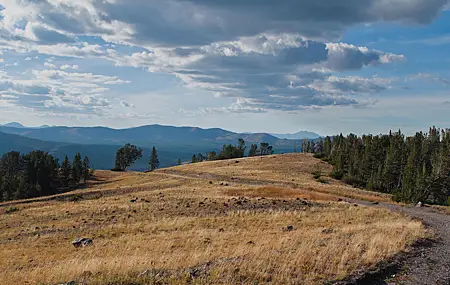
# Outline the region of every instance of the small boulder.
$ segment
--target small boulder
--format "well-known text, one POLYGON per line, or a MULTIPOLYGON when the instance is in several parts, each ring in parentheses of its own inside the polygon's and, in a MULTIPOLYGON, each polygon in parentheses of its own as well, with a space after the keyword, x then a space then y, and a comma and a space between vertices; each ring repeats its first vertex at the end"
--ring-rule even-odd
POLYGON ((283 228, 283 231, 289 232, 294 230, 294 227, 292 225, 288 225, 288 226, 283 228))
POLYGON ((422 202, 418 202, 416 206, 416 207, 420 208, 423 207, 423 203, 422 202))
POLYGON ((372 202, 372 205, 379 205, 379 202, 372 202))
POLYGON ((89 238, 76 238, 72 243, 75 248, 84 247, 90 246, 93 245, 93 240, 89 238))
POLYGON ((335 231, 331 228, 327 228, 327 229, 322 230, 322 233, 326 234, 330 234, 334 232, 335 231))

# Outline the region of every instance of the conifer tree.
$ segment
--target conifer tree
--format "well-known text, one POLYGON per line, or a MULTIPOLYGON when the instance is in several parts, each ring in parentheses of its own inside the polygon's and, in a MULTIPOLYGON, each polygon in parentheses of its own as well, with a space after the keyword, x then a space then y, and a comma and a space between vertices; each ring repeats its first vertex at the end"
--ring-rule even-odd
POLYGON ((61 179, 64 186, 68 186, 69 184, 70 179, 72 170, 71 165, 68 159, 68 156, 66 155, 64 160, 62 164, 61 165, 61 179))
POLYGON ((155 147, 153 146, 150 158, 149 165, 149 170, 152 171, 158 168, 160 163, 159 164, 159 160, 157 152, 155 147))
POLYGON ((81 158, 81 154, 79 153, 77 153, 74 158, 73 162, 72 163, 72 182, 75 186, 76 185, 79 183, 83 173, 83 164, 81 158))

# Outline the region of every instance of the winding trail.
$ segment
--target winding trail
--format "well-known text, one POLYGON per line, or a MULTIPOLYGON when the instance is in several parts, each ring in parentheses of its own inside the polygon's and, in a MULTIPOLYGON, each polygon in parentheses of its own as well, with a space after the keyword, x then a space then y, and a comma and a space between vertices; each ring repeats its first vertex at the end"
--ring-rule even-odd
MULTIPOLYGON (((342 199, 348 202, 366 206, 379 207, 390 210, 404 213, 412 218, 422 220, 427 227, 431 229, 435 234, 434 239, 426 244, 415 247, 411 253, 405 258, 401 260, 395 270, 382 274, 376 278, 372 279, 362 279, 350 281, 346 284, 390 284, 423 285, 450 285, 450 215, 442 214, 431 208, 427 207, 423 207, 419 208, 410 206, 404 206, 388 203, 379 203, 375 204, 369 201, 358 200, 347 198, 342 199)), ((186 173, 170 170, 158 174, 187 179, 218 179, 222 181, 237 184, 254 186, 259 185, 282 185, 290 187, 292 183, 281 181, 266 181, 246 179, 234 178, 227 177, 210 173, 186 173)))
POLYGON ((414 250, 410 256, 402 261, 400 270, 395 277, 383 282, 378 282, 375 284, 405 284, 436 285, 450 285, 450 215, 442 214, 431 208, 425 207, 420 208, 409 206, 403 206, 387 203, 380 203, 375 205, 370 202, 350 199, 345 199, 345 201, 368 206, 380 207, 404 213, 413 218, 422 220, 426 226, 434 231, 436 237, 429 244, 420 246, 414 250))

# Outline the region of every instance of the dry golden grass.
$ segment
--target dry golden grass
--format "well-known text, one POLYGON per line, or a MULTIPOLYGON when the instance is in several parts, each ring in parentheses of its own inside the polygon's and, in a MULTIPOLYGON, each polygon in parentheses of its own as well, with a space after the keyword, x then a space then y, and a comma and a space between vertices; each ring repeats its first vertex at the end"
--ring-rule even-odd
MULTIPOLYGON (((276 284, 312 284, 343 278, 356 271, 367 268, 406 249, 416 240, 426 234, 421 222, 385 210, 335 202, 337 190, 314 190, 324 186, 340 188, 350 197, 353 190, 330 180, 330 184, 324 185, 313 180, 311 173, 310 158, 305 156, 278 156, 273 158, 208 163, 172 168, 169 173, 113 173, 99 170, 89 189, 75 191, 83 197, 74 202, 62 199, 52 200, 38 200, 31 203, 0 206, 0 275, 2 284, 53 284, 83 279, 91 284, 149 284, 158 283, 183 284, 192 283, 187 269, 197 268, 199 272, 194 284, 254 284, 258 281, 276 284), (73 248, 70 241, 77 237, 89 237, 94 239, 94 246, 79 249, 73 248), (161 269, 161 275, 138 280, 137 275, 147 269, 161 269), (4 210, 12 205, 19 210, 6 215, 4 210), (286 168, 286 178, 276 169, 279 164, 286 168), (291 224, 296 230, 282 231, 291 224), (242 172, 236 171, 233 165, 238 165, 242 172), (138 201, 132 204, 129 200, 136 197, 138 201), (189 174, 187 178, 176 173, 180 173, 189 174)), ((57 198, 72 197, 70 193, 57 198)), ((354 190, 360 195, 367 193, 354 190)))

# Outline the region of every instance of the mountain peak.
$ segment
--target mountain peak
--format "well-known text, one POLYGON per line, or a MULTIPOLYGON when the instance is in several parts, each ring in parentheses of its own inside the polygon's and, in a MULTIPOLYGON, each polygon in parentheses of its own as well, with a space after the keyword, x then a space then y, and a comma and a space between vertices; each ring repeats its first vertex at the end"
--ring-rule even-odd
POLYGON ((12 122, 2 125, 6 127, 19 128, 25 128, 25 126, 17 122, 12 122))

